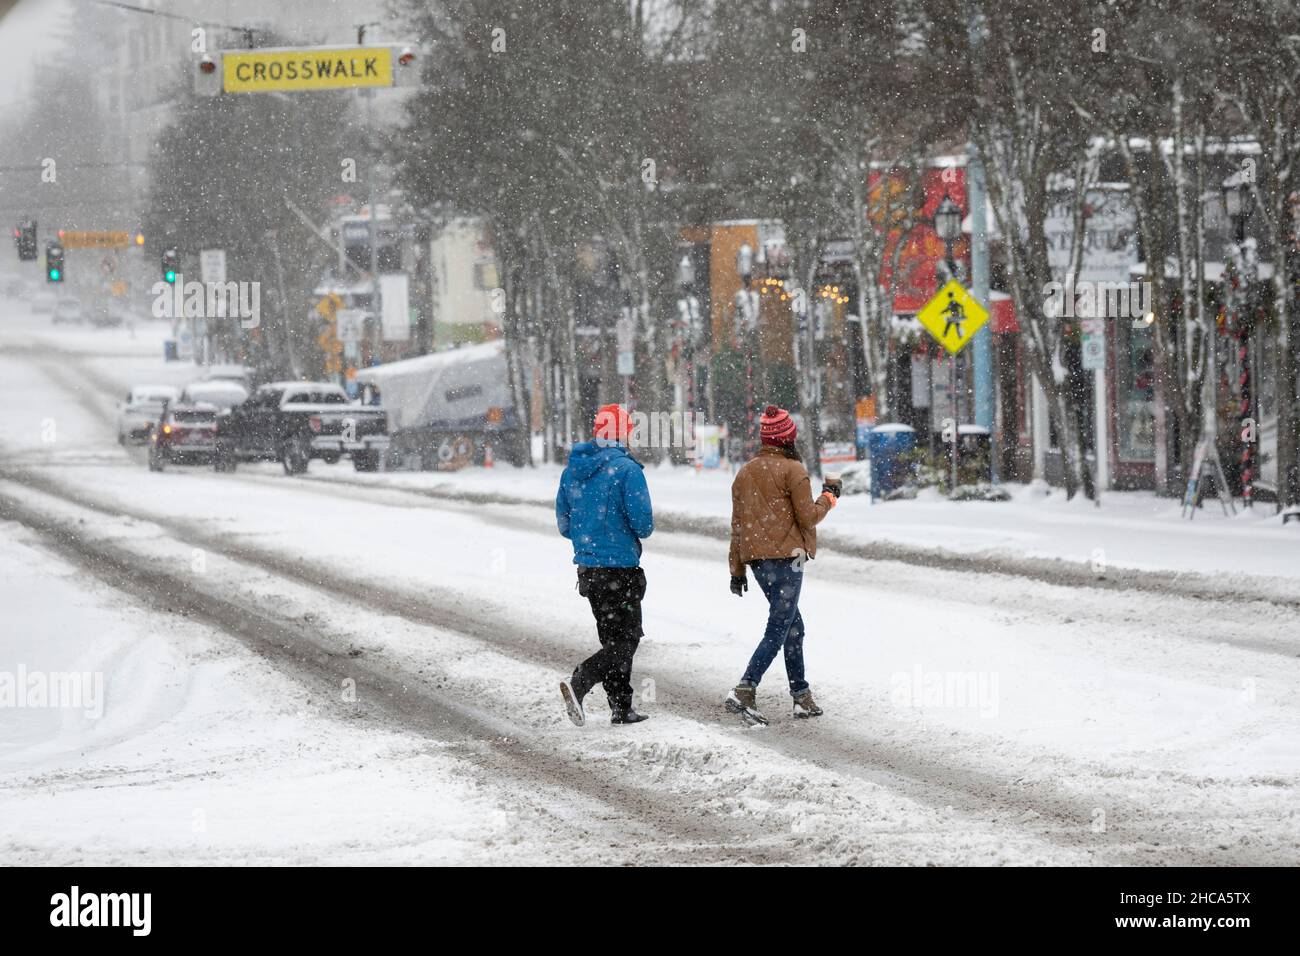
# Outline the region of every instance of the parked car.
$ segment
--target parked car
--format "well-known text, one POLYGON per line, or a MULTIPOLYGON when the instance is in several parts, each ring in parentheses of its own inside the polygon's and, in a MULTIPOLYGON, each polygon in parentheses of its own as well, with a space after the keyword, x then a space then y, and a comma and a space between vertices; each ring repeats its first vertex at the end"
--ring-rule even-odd
POLYGON ((58 301, 58 297, 52 291, 41 291, 33 294, 31 300, 31 308, 33 313, 38 314, 50 314, 54 312, 56 305, 58 301))
POLYGON ((162 385, 140 385, 132 388, 118 408, 118 443, 125 445, 129 442, 139 444, 148 441, 151 430, 167 404, 177 401, 179 391, 174 387, 162 385))
POLYGON ((201 403, 183 404, 167 405, 149 433, 148 463, 150 471, 163 471, 167 465, 178 463, 207 463, 212 461, 214 453, 218 410, 215 406, 201 403))
POLYGON ((57 300, 53 310, 53 323, 58 324, 65 322, 80 323, 86 320, 82 304, 77 298, 63 297, 57 300))
POLYGON ((187 384, 181 393, 180 398, 181 403, 204 403, 213 405, 220 411, 228 411, 236 405, 243 403, 249 396, 248 390, 237 381, 224 379, 204 379, 187 384))
POLYGON ((280 460, 287 475, 305 472, 312 457, 333 463, 348 455, 357 471, 375 471, 389 444, 386 410, 351 402, 343 389, 330 383, 300 382, 279 382, 260 386, 249 399, 218 418, 217 447, 214 463, 216 471, 234 471, 240 461, 280 460))

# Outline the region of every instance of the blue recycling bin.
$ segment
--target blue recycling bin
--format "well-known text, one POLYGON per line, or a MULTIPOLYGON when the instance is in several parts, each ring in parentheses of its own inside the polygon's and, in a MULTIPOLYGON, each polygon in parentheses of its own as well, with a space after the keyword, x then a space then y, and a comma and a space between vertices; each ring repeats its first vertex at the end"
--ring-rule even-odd
POLYGON ((872 501, 902 486, 909 478, 909 469, 901 457, 916 448, 916 429, 901 423, 885 423, 872 428, 867 436, 867 446, 870 462, 872 501))

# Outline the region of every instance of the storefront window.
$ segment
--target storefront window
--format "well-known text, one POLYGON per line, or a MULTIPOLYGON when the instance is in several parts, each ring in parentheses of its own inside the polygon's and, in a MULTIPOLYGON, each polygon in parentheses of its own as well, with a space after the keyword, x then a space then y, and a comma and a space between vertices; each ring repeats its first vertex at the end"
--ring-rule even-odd
POLYGON ((1152 328, 1144 323, 1121 320, 1118 365, 1117 389, 1119 453, 1122 460, 1145 462, 1155 460, 1155 374, 1153 357, 1154 335, 1152 328))

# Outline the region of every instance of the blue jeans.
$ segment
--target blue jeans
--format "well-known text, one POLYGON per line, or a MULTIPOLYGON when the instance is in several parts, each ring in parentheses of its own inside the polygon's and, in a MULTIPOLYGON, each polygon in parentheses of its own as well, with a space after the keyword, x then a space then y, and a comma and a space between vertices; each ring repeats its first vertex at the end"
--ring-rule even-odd
POLYGON ((810 687, 805 679, 803 652, 804 625, 798 609, 798 600, 803 579, 803 570, 795 558, 783 559, 763 559, 750 562, 750 567, 758 584, 769 603, 769 616, 765 632, 747 667, 742 682, 757 686, 779 650, 784 649, 785 664, 791 695, 798 695, 810 687))

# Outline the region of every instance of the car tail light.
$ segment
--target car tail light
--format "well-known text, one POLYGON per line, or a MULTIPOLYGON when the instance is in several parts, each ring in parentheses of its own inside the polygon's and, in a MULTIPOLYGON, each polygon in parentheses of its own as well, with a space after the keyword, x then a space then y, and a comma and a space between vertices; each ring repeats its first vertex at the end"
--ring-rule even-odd
POLYGON ((309 424, 312 431, 318 433, 322 430, 322 419, 318 416, 311 416, 309 419, 309 424))

